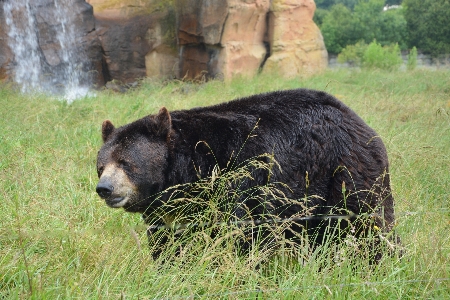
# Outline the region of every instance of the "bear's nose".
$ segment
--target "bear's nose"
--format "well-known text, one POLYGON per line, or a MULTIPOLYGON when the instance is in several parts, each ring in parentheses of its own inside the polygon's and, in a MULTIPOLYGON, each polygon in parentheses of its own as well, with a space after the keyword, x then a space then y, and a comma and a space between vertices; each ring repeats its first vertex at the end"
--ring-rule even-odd
POLYGON ((96 188, 96 191, 101 198, 105 199, 111 196, 112 193, 114 189, 112 185, 99 182, 96 188))

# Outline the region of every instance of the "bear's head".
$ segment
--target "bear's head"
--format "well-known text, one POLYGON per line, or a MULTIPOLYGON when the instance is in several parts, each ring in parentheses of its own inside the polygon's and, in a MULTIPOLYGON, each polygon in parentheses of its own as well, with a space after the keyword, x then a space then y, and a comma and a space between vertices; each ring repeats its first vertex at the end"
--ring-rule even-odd
POLYGON ((165 185, 165 175, 168 167, 169 151, 169 143, 171 128, 171 116, 164 106, 157 115, 150 115, 124 126, 117 128, 108 120, 104 121, 102 125, 102 138, 104 143, 98 153, 97 162, 97 169, 99 180, 96 191, 100 197, 104 199, 109 206, 116 208, 122 207, 126 210, 132 212, 143 212, 150 207, 156 204, 155 195, 163 190, 165 185))

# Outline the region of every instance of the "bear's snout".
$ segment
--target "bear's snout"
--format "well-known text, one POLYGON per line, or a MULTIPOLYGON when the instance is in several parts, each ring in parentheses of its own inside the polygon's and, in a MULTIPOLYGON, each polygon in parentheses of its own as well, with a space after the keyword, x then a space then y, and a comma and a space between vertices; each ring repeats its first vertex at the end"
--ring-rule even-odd
POLYGON ((137 189, 135 185, 131 182, 125 172, 115 164, 113 163, 105 166, 98 183, 96 187, 96 191, 99 196, 104 199, 107 205, 114 208, 123 207, 131 200, 137 196, 137 189))
POLYGON ((110 183, 106 182, 99 182, 96 188, 96 191, 99 196, 103 199, 105 199, 109 198, 112 194, 114 190, 114 188, 110 183))

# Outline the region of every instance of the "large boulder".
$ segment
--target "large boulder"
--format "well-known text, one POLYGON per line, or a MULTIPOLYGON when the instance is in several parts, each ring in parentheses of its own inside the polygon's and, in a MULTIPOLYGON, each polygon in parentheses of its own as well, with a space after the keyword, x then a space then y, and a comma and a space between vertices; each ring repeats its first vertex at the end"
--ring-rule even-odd
POLYGON ((296 76, 300 74, 316 72, 324 69, 327 65, 327 53, 320 31, 312 20, 316 6, 313 0, 237 0, 219 1, 197 0, 179 0, 177 8, 179 12, 178 33, 180 50, 180 75, 194 78, 203 74, 210 77, 214 77, 221 74, 226 80, 236 75, 245 76, 253 76, 260 71, 274 73, 287 77, 296 76))
MULTIPOLYGON (((312 19, 315 9, 314 0, 147 0, 74 0, 70 15, 75 23, 78 52, 86 54, 87 59, 80 63, 85 71, 93 74, 94 82, 101 86, 104 82, 113 79, 128 83, 144 77, 168 78, 213 78, 218 77, 229 79, 235 76, 253 76, 259 72, 274 73, 288 77, 320 71, 327 66, 327 54, 320 31, 312 19)), ((39 0, 36 5, 41 7, 36 11, 36 26, 39 31, 39 43, 41 54, 49 67, 58 67, 61 63, 61 48, 54 38, 59 30, 50 8, 55 5, 53 0, 39 0)), ((10 75, 14 62, 14 50, 8 47, 3 10, 3 2, 0 3, 0 79, 10 75)))
POLYGON ((226 1, 194 0, 180 0, 177 7, 179 12, 178 32, 179 44, 181 49, 180 76, 193 78, 203 75, 207 77, 214 77, 219 76, 228 79, 236 75, 245 75, 252 76, 257 73, 266 56, 267 50, 264 44, 264 38, 266 30, 266 16, 269 10, 270 0, 230 0, 226 1))
POLYGON ((0 82, 8 78, 10 72, 11 64, 14 58, 13 54, 8 44, 8 37, 6 23, 3 8, 3 6, 0 2, 0 82))
POLYGON ((176 20, 174 8, 170 1, 151 0, 147 1, 129 0, 86 0, 93 6, 96 19, 96 32, 100 39, 107 68, 108 79, 113 79, 128 83, 144 77, 175 77, 178 73, 178 56, 175 29, 176 20))
POLYGON ((316 8, 314 0, 272 0, 269 16, 269 28, 268 32, 270 48, 270 55, 264 65, 263 72, 275 72, 286 77, 298 76, 298 74, 313 73, 322 70, 327 67, 328 57, 327 53, 320 30, 313 21, 314 12, 316 8))
POLYGON ((194 1, 190 0, 178 0, 177 2, 179 22, 178 23, 178 37, 180 45, 205 43, 211 45, 219 44, 221 40, 221 36, 223 29, 224 23, 228 14, 229 5, 229 1, 217 0, 198 0, 194 1))
POLYGON ((224 25, 228 12, 228 1, 214 0, 178 0, 176 4, 178 20, 177 33, 180 52, 180 65, 179 76, 185 78, 200 78, 204 76, 215 77, 220 70, 217 65, 217 61, 221 51, 221 37, 224 25))
MULTIPOLYGON (((41 67, 46 76, 53 76, 57 80, 66 64, 68 55, 77 70, 89 75, 85 77, 86 82, 103 85, 104 81, 102 66, 101 46, 95 31, 95 22, 92 6, 82 0, 72 0, 69 10, 64 10, 64 4, 57 8, 53 0, 42 0, 30 3, 29 11, 32 16, 25 12, 25 4, 16 3, 18 8, 11 12, 18 28, 35 31, 37 37, 37 46, 27 51, 35 51, 41 60, 41 67), (33 20, 33 28, 26 27, 30 22, 24 25, 30 16, 33 20), (68 28, 62 20, 68 20, 76 25, 68 28), (61 37, 70 34, 70 38, 63 43, 61 37)), ((18 55, 19 47, 12 43, 8 34, 9 27, 6 23, 4 6, 12 4, 5 1, 0 4, 0 77, 7 78, 12 76, 15 71, 14 65, 20 64, 23 55, 18 55)))
POLYGON ((263 63, 268 53, 267 44, 264 39, 265 39, 267 28, 267 24, 266 20, 270 5, 270 0, 249 0, 245 1, 237 0, 229 0, 228 16, 224 25, 222 37, 220 42, 223 48, 221 52, 219 66, 225 78, 231 78, 236 75, 247 76, 252 76, 256 75, 263 63))
POLYGON ((54 15, 58 10, 53 9, 54 1, 48 0, 39 0, 43 4, 41 8, 36 9, 36 22, 39 34, 39 44, 48 64, 55 67, 61 64, 64 60, 63 56, 66 55, 61 47, 60 43, 55 37, 62 32, 72 30, 71 34, 75 41, 69 43, 65 46, 72 47, 69 51, 74 54, 69 58, 75 60, 70 63, 80 67, 82 71, 90 75, 83 78, 86 84, 92 83, 98 86, 105 84, 100 41, 95 31, 95 20, 93 12, 93 7, 83 0, 72 0, 70 7, 65 7, 63 11, 72 26, 64 28, 53 20, 58 20, 62 19, 54 15))
POLYGON ((287 77, 319 71, 327 67, 327 54, 320 31, 312 19, 315 9, 315 4, 313 0, 171 0, 162 1, 116 0, 86 0, 93 6, 97 22, 97 32, 101 40, 110 78, 128 82, 144 76, 153 77, 173 77, 197 79, 221 77, 227 79, 237 76, 253 76, 259 72, 274 72, 287 77))

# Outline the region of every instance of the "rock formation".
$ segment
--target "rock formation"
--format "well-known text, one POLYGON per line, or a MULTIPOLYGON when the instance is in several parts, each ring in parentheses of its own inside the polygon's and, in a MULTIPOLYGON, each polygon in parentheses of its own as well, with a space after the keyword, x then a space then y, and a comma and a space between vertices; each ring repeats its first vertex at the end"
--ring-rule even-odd
POLYGON ((0 81, 4 80, 8 78, 10 69, 11 63, 13 59, 13 54, 8 46, 8 35, 6 31, 6 22, 4 16, 3 10, 3 6, 0 4, 0 81))
POLYGON ((270 55, 264 65, 263 72, 275 72, 286 77, 291 77, 307 73, 314 73, 327 67, 327 53, 323 42, 323 38, 319 29, 312 20, 316 6, 314 0, 272 0, 269 16, 269 27, 268 31, 270 48, 270 55))
POLYGON ((106 72, 109 79, 115 79, 127 83, 146 76, 153 77, 174 77, 178 72, 178 57, 175 28, 176 21, 175 12, 172 2, 157 0, 140 1, 136 0, 86 0, 93 6, 96 19, 96 30, 101 42, 106 63, 106 72))
POLYGON ((225 78, 230 78, 236 75, 248 76, 252 76, 256 75, 268 54, 267 27, 267 16, 270 6, 270 0, 251 0, 249 1, 229 0, 228 16, 224 25, 221 42, 222 48, 219 67, 225 78))
MULTIPOLYGON (((312 19, 315 9, 314 0, 116 0, 73 0, 80 7, 84 4, 85 10, 80 10, 79 26, 83 34, 83 42, 87 47, 90 59, 99 75, 96 82, 115 79, 125 83, 132 82, 142 77, 173 78, 219 78, 229 79, 235 76, 253 76, 259 72, 272 73, 287 77, 297 76, 301 74, 317 72, 327 67, 327 54, 320 31, 312 19), (95 23, 88 15, 90 5, 94 8, 95 23)), ((0 28, 0 78, 4 75, 12 60, 10 51, 5 45, 5 37, 3 24, 0 28)), ((42 50, 49 63, 57 63, 53 46, 44 44, 42 50)), ((2 16, 0 3, 0 21, 2 16)))
POLYGON ((211 77, 222 76, 227 79, 237 75, 252 76, 256 74, 264 61, 267 51, 264 41, 265 33, 267 29, 266 18, 270 5, 270 0, 248 0, 210 1, 182 0, 179 8, 179 18, 178 35, 181 54, 180 75, 195 78, 204 73, 211 77))
MULTIPOLYGON (((75 62, 83 72, 89 73, 89 82, 102 86, 105 82, 102 70, 102 63, 101 46, 95 31, 95 21, 92 7, 83 0, 71 0, 71 5, 70 10, 72 14, 69 16, 75 24, 71 44, 73 52, 78 54, 75 59, 83 60, 75 62)), ((34 23, 38 46, 39 55, 41 58, 43 67, 46 73, 50 76, 57 73, 64 61, 62 57, 66 54, 62 48, 60 40, 56 39, 59 34, 65 30, 60 22, 61 18, 57 15, 59 11, 55 7, 55 2, 51 0, 41 0, 37 2, 30 2, 29 7, 34 23)), ((11 0, 7 0, 0 4, 0 79, 4 79, 10 77, 18 58, 15 52, 18 49, 11 49, 8 34, 8 25, 6 24, 4 3, 11 0)), ((22 12, 13 11, 14 18, 28 18, 29 16, 22 12)))
POLYGON ((247 76, 252 76, 261 70, 266 73, 273 72, 286 77, 298 76, 299 74, 312 73, 322 70, 327 67, 327 54, 320 31, 312 20, 316 6, 313 0, 230 0, 226 1, 194 0, 179 0, 178 5, 179 15, 178 38, 181 51, 180 58, 180 76, 196 77, 203 73, 211 77, 221 74, 225 79, 231 78, 236 75, 247 76))
POLYGON ((103 48, 111 78, 119 79, 126 82, 146 75, 150 77, 207 78, 221 77, 227 79, 237 75, 244 76, 253 76, 260 71, 273 72, 288 77, 319 71, 327 67, 327 54, 320 31, 312 20, 316 6, 313 0, 170 0, 163 1, 113 0, 87 0, 94 8, 94 12, 97 19, 97 29, 103 48))

